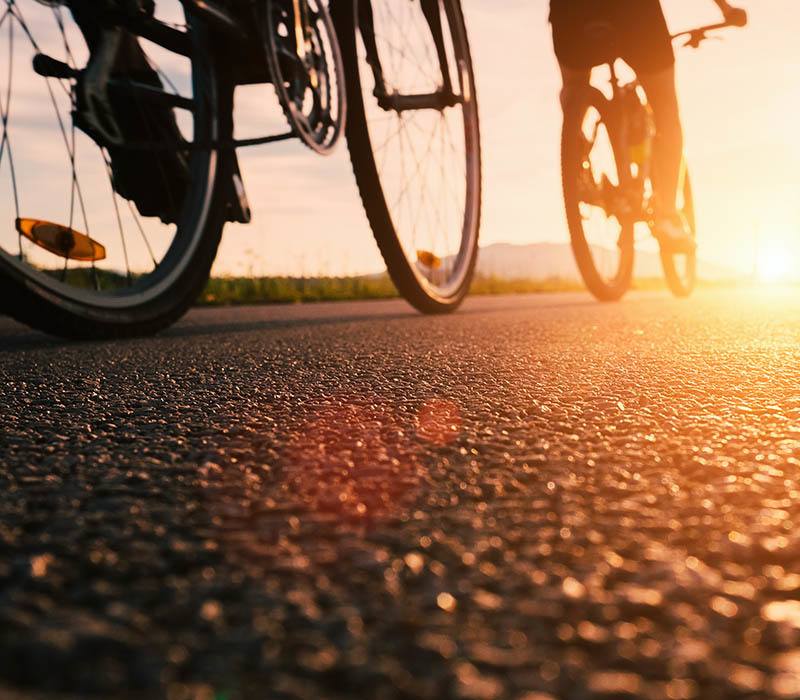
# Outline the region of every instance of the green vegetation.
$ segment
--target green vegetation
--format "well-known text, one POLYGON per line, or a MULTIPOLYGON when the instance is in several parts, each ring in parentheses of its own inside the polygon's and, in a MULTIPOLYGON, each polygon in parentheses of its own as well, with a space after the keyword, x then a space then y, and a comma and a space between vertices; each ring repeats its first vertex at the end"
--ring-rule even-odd
MULTIPOLYGON (((210 279, 196 304, 204 306, 315 302, 396 298, 398 294, 387 274, 369 276, 349 277, 216 277, 210 279)), ((575 280, 552 279, 508 279, 490 276, 476 276, 469 292, 473 295, 525 294, 584 291, 583 285, 575 280)), ((120 289, 131 283, 122 273, 84 268, 67 270, 66 274, 59 270, 45 270, 45 272, 65 281, 69 284, 83 288, 120 289)), ((635 279, 633 290, 661 290, 667 288, 662 278, 635 279)), ((697 285, 701 288, 729 287, 743 284, 744 280, 702 281, 697 285)))
POLYGON ((390 298, 398 295, 387 275, 365 277, 328 277, 306 278, 284 277, 227 277, 211 278, 198 301, 200 305, 231 305, 281 303, 390 298))
POLYGON ((471 286, 470 293, 476 295, 493 295, 512 294, 545 293, 575 291, 580 291, 584 289, 583 285, 576 281, 558 278, 540 279, 509 279, 492 276, 476 276, 471 286))
MULTIPOLYGON (((350 277, 321 277, 307 278, 285 277, 219 277, 210 279, 198 302, 201 305, 232 305, 375 299, 393 298, 399 296, 387 274, 372 276, 350 277)), ((584 289, 579 283, 562 279, 539 280, 528 279, 512 280, 495 277, 478 276, 472 283, 471 293, 475 295, 513 294, 576 291, 584 289)))
MULTIPOLYGON (((285 277, 223 277, 211 278, 197 303, 201 305, 233 305, 356 300, 393 298, 399 296, 387 274, 371 276, 351 277, 319 277, 307 278, 285 277)), ((542 280, 530 279, 505 279, 497 277, 477 276, 473 282, 471 289, 471 295, 492 295, 584 291, 583 285, 577 281, 554 278, 542 280)), ((645 290, 661 290, 666 288, 663 279, 658 278, 636 279, 632 289, 645 290)), ((699 288, 731 287, 743 281, 728 280, 716 282, 699 282, 699 288)))

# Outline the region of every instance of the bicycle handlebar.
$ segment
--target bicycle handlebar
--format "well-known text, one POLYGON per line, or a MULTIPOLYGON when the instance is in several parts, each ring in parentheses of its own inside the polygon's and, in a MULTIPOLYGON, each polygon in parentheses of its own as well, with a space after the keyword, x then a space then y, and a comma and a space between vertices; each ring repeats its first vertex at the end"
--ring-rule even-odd
POLYGON ((689 30, 682 31, 671 36, 671 39, 674 40, 684 36, 688 37, 683 46, 694 48, 698 48, 703 41, 710 39, 707 35, 709 32, 736 26, 744 26, 727 21, 723 22, 704 26, 689 30))

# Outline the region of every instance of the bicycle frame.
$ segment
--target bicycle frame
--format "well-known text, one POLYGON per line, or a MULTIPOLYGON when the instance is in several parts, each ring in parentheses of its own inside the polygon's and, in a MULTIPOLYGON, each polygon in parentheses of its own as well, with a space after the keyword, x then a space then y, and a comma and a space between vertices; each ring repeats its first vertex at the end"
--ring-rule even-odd
POLYGON ((428 94, 405 95, 387 92, 384 84, 382 64, 374 37, 374 20, 371 3, 367 0, 359 4, 359 22, 362 29, 362 37, 365 42, 366 58, 372 69, 376 87, 376 97, 380 106, 387 111, 404 111, 426 109, 442 110, 457 105, 457 99, 453 92, 451 75, 445 48, 444 32, 439 11, 438 0, 419 0, 421 9, 425 18, 435 46, 443 83, 441 90, 428 94))
MULTIPOLYGON (((443 90, 429 95, 390 95, 384 92, 380 95, 387 108, 399 111, 429 108, 440 109, 454 105, 453 100, 452 80, 444 44, 444 33, 438 8, 438 0, 419 0, 422 12, 426 19, 435 46, 443 80, 443 90)), ((213 0, 181 0, 182 4, 189 6, 226 37, 246 46, 261 39, 250 30, 251 23, 213 0)), ((291 0, 293 4, 298 51, 302 53, 305 20, 307 9, 303 0, 291 0)), ((382 90, 382 68, 375 41, 368 41, 366 48, 368 60, 374 71, 379 91, 382 90)), ((365 35, 372 38, 374 23, 370 1, 360 3, 360 23, 368 30, 365 35)), ((251 1, 246 9, 250 15, 249 19, 256 15, 255 1, 251 1)), ((267 75, 265 80, 256 81, 248 77, 245 82, 268 82, 267 75)))
MULTIPOLYGON (((85 71, 76 71, 70 76, 78 79, 81 85, 83 107, 80 115, 85 129, 98 143, 122 146, 122 137, 115 125, 108 102, 108 88, 114 81, 111 74, 121 34, 126 30, 178 55, 189 57, 191 46, 185 33, 153 16, 154 2, 107 0, 64 0, 64 4, 96 25, 96 35, 91 38, 92 57, 85 71)), ((238 85, 270 83, 273 77, 264 49, 262 0, 245 0, 233 8, 217 0, 180 0, 181 4, 202 20, 214 37, 213 44, 219 53, 218 63, 225 75, 223 90, 233 90, 238 85)), ((374 41, 366 40, 367 58, 375 76, 377 101, 384 110, 397 112, 425 109, 441 110, 455 105, 459 99, 453 92, 449 63, 444 46, 444 32, 439 11, 439 0, 418 0, 434 41, 442 76, 442 88, 430 94, 401 95, 387 92, 383 83, 381 62, 374 41)), ((250 217, 236 153, 237 147, 264 144, 294 138, 296 134, 291 132, 209 145, 225 151, 233 174, 230 209, 232 220, 247 223, 250 217)), ((307 8, 305 0, 289 0, 293 3, 294 32, 297 54, 303 59, 307 38, 307 8)), ((158 90, 128 81, 124 89, 141 92, 148 100, 165 99, 158 90)), ((34 66, 41 75, 54 75, 63 68, 46 56, 34 66)), ((360 3, 360 19, 367 26, 366 37, 372 37, 372 9, 369 0, 360 3)))
MULTIPOLYGON (((650 207, 650 197, 646 190, 645 184, 650 177, 650 158, 644 159, 642 163, 636 163, 637 169, 635 175, 632 167, 635 160, 631 157, 630 126, 631 114, 630 95, 638 90, 639 84, 636 80, 623 84, 620 79, 614 61, 606 63, 609 69, 612 94, 606 102, 616 127, 608 131, 609 139, 611 139, 619 182, 618 187, 614 188, 617 195, 613 201, 606 202, 606 209, 619 217, 626 218, 634 217, 635 220, 647 220, 650 207)), ((642 145, 652 152, 652 141, 654 137, 654 128, 652 124, 652 116, 648 112, 648 107, 640 102, 637 94, 635 99, 645 114, 643 118, 648 120, 646 137, 642 145)))

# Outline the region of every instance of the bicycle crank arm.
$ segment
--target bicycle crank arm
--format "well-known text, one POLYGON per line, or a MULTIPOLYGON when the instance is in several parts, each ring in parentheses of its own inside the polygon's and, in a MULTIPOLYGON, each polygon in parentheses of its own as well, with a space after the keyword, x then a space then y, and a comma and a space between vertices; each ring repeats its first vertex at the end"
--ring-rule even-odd
POLYGON ((393 94, 382 94, 377 96, 378 104, 383 110, 401 112, 407 111, 428 110, 442 111, 455 106, 461 102, 461 98, 452 93, 439 91, 434 93, 413 95, 393 94))

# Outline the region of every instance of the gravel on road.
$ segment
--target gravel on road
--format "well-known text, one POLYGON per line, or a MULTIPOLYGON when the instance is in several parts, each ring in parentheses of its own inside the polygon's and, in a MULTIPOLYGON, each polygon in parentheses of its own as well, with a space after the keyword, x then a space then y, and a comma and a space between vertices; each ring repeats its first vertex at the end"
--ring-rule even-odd
POLYGON ((460 698, 475 700, 796 698, 800 691, 800 295, 788 291, 706 292, 683 304, 660 294, 635 294, 619 305, 599 305, 580 294, 473 299, 455 316, 424 319, 399 302, 198 310, 161 337, 110 343, 63 343, 0 321, 0 697, 20 700, 99 697, 192 700, 270 698, 460 698))

